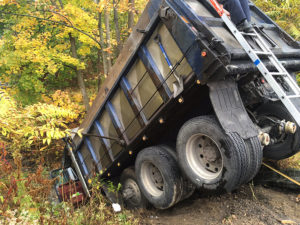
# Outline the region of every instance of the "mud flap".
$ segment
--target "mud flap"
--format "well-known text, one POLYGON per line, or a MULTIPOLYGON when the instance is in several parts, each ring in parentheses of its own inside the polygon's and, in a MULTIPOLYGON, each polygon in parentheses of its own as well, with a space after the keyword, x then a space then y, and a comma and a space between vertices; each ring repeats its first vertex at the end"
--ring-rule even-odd
POLYGON ((258 136, 258 131, 257 129, 249 117, 243 104, 242 100, 240 96, 236 82, 228 79, 228 80, 209 82, 208 85, 210 89, 210 99, 219 122, 226 133, 235 132, 239 134, 243 139, 247 139, 251 137, 258 136))

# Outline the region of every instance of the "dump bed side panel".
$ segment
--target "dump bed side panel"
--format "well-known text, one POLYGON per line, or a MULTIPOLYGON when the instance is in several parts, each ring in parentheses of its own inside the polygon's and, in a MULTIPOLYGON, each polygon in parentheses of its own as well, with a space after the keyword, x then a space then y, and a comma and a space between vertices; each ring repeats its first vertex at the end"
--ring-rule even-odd
POLYGON ((83 158, 79 163, 86 175, 86 180, 93 174, 98 173, 111 174, 111 170, 105 171, 114 164, 118 167, 123 166, 125 160, 124 156, 129 155, 128 149, 135 149, 133 146, 144 141, 140 136, 145 132, 146 127, 153 126, 153 121, 155 117, 166 104, 173 100, 173 88, 174 76, 167 64, 159 45, 155 41, 155 37, 159 35, 166 52, 170 57, 169 59, 172 63, 179 62, 174 70, 185 79, 193 75, 193 70, 165 25, 160 21, 156 24, 155 29, 144 43, 140 47, 135 56, 131 60, 132 62, 126 70, 122 71, 122 75, 115 84, 92 121, 90 126, 87 130, 77 147, 76 152, 78 158, 83 158), (123 140, 125 145, 122 145, 118 139, 123 140), (169 54, 173 52, 177 54, 169 54), (109 138, 102 138, 104 136, 109 138))

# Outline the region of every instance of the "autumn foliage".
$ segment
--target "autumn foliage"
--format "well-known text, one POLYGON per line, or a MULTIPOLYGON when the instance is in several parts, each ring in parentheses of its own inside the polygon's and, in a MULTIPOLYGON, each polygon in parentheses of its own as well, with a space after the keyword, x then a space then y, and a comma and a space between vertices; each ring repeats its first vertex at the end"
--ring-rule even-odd
POLYGON ((16 152, 37 150, 42 151, 49 145, 51 144, 52 140, 58 140, 70 134, 70 129, 68 129, 68 125, 78 119, 80 113, 83 113, 79 109, 80 107, 73 103, 67 104, 63 103, 64 99, 63 92, 58 100, 57 98, 57 93, 52 96, 54 96, 54 100, 53 104, 39 103, 24 107, 17 106, 16 102, 8 97, 8 95, 4 92, 0 101, 0 138, 8 144, 10 152, 16 154, 16 152))
POLYGON ((259 0, 255 0, 254 2, 258 7, 262 8, 265 13, 269 16, 281 27, 297 40, 300 40, 300 1, 298 0, 267 0, 263 1, 259 0))
POLYGON ((115 1, 99 0, 95 1, 89 0, 52 1, 48 0, 30 2, 19 0, 1 0, 0 5, 0 13, 4 16, 0 18, 0 77, 2 82, 9 82, 14 87, 18 100, 26 104, 31 104, 41 100, 40 96, 51 90, 60 89, 73 86, 77 76, 77 82, 83 96, 84 105, 88 108, 88 94, 86 90, 87 80, 100 80, 107 76, 108 71, 132 28, 128 27, 127 18, 131 13, 137 18, 147 0, 137 1, 134 8, 129 5, 127 0, 115 1))
MULTIPOLYGON (((79 210, 66 203, 52 204, 47 197, 54 181, 49 179, 49 170, 58 167, 64 146, 61 138, 72 134, 72 129, 79 125, 85 113, 91 104, 99 87, 108 74, 108 72, 118 55, 124 43, 148 0, 37 0, 33 1, 17 0, 0 0, 0 181, 0 222, 26 224, 89 224, 93 223, 100 224, 129 224, 138 222, 129 213, 115 214, 107 207, 107 203, 97 191, 100 185, 99 181, 94 181, 95 196, 90 202, 79 210)), ((282 27, 298 40, 300 40, 300 0, 288 0, 284 1, 274 0, 255 1, 255 3, 282 27)))
MULTIPOLYGON (((136 2, 125 0, 115 1, 99 0, 67 0, 42 0, 34 1, 12 0, 0 0, 0 155, 0 223, 7 223, 34 224, 38 223, 55 224, 85 224, 97 221, 99 225, 108 222, 112 224, 123 223, 135 223, 135 219, 130 218, 130 213, 115 215, 111 209, 106 207, 107 202, 99 192, 87 205, 78 210, 66 203, 52 203, 49 199, 49 193, 52 188, 53 180, 49 179, 49 171, 60 166, 61 158, 64 146, 62 138, 72 134, 72 129, 79 125, 86 111, 91 104, 100 85, 106 77, 109 70, 145 4, 146 0, 136 2)), ((99 188, 99 182, 95 188, 99 188)))

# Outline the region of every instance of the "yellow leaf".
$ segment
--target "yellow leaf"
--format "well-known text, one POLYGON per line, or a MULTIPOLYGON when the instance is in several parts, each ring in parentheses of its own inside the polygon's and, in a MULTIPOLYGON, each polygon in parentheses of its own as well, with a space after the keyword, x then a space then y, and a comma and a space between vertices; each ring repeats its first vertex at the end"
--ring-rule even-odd
POLYGON ((29 212, 33 213, 37 211, 37 208, 29 208, 29 212))
POLYGON ((280 222, 283 224, 291 224, 289 225, 293 224, 296 224, 296 222, 291 220, 281 220, 280 222))
POLYGON ((77 132, 78 135, 81 139, 82 137, 82 133, 83 129, 79 129, 77 132))
POLYGON ((50 133, 50 137, 54 137, 54 130, 51 130, 50 133))
POLYGON ((48 147, 46 146, 43 147, 39 150, 42 151, 46 149, 48 147))
POLYGON ((6 132, 7 133, 5 129, 2 130, 2 135, 5 136, 6 136, 6 132))

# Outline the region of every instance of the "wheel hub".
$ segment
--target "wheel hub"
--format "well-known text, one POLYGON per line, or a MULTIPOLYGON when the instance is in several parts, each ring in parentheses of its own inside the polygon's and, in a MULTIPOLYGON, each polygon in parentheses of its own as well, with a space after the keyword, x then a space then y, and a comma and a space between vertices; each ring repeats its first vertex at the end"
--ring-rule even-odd
POLYGON ((204 160, 205 160, 212 163, 213 162, 215 162, 217 160, 218 156, 215 148, 211 146, 207 146, 205 147, 200 149, 200 153, 202 149, 203 155, 204 160))
POLYGON ((144 186, 148 191, 151 195, 155 196, 159 196, 163 193, 164 189, 164 180, 162 175, 158 168, 153 164, 150 162, 145 162, 142 164, 141 171, 141 175, 144 186))
POLYGON ((134 180, 130 179, 127 179, 124 185, 122 193, 123 197, 126 201, 131 201, 134 205, 138 205, 141 200, 141 193, 139 188, 137 184, 134 180))
POLYGON ((162 176, 160 172, 157 168, 158 167, 156 167, 152 165, 151 167, 152 179, 156 186, 159 190, 163 190, 163 180, 162 176))
POLYGON ((223 168, 223 162, 221 153, 219 148, 215 141, 209 137, 203 134, 195 134, 188 139, 186 146, 186 153, 187 159, 193 171, 200 176, 206 179, 213 179, 217 177, 221 172, 223 168))

